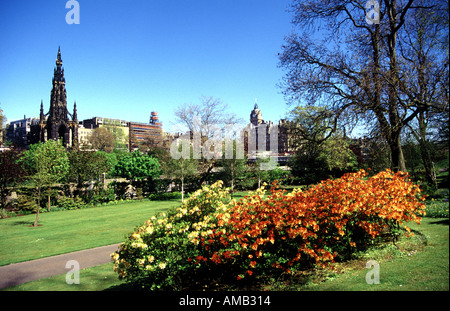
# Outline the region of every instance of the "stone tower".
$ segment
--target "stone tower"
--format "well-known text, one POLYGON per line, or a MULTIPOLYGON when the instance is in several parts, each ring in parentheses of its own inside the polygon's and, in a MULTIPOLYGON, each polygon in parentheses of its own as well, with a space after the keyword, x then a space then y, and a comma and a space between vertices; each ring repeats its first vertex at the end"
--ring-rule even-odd
POLYGON ((264 123, 262 115, 261 110, 260 111, 256 102, 254 108, 251 112, 250 116, 250 120, 251 124, 252 124, 256 126, 262 123, 264 123))
POLYGON ((74 104, 73 114, 70 113, 67 108, 67 98, 65 84, 64 70, 62 67, 62 62, 60 49, 59 47, 56 62, 56 68, 54 68, 54 75, 52 81, 52 88, 50 98, 50 109, 48 113, 44 115, 43 104, 41 100, 40 119, 40 133, 39 137, 41 142, 44 142, 50 139, 61 141, 63 145, 67 148, 71 147, 78 148, 78 126, 76 102, 74 104))

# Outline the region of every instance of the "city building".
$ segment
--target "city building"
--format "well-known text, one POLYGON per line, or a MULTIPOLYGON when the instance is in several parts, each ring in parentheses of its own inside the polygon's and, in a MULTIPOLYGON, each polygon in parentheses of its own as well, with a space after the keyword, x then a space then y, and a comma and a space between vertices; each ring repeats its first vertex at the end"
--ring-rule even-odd
POLYGON ((275 124, 271 121, 264 121, 261 110, 259 108, 257 103, 255 103, 254 108, 250 114, 250 122, 246 127, 244 131, 244 149, 250 161, 256 159, 257 155, 263 155, 281 157, 287 156, 289 152, 288 139, 288 134, 287 121, 283 119, 278 121, 278 124, 275 124))
POLYGON ((90 150, 91 148, 90 138, 93 132, 93 129, 91 128, 85 128, 82 124, 82 122, 79 123, 81 123, 78 128, 78 133, 79 145, 80 149, 85 150, 90 150))
POLYGON ((169 144, 178 135, 171 135, 164 132, 162 128, 162 124, 159 120, 157 112, 153 111, 150 116, 149 123, 144 123, 99 117, 78 121, 76 101, 74 102, 73 113, 69 112, 67 106, 67 95, 66 91, 64 71, 60 48, 58 50, 52 83, 49 112, 45 113, 43 100, 41 101, 39 118, 26 118, 10 122, 5 134, 7 140, 14 143, 18 147, 26 148, 31 144, 41 142, 45 142, 50 139, 54 140, 61 141, 66 148, 75 148, 90 149, 90 138, 96 128, 105 128, 114 135, 115 147, 117 149, 134 151, 143 145, 149 148, 154 147, 168 148, 169 144))
POLYGON ((6 130, 6 140, 10 142, 15 146, 23 149, 27 148, 30 143, 31 135, 31 127, 39 124, 39 118, 27 118, 25 115, 24 118, 19 120, 11 121, 8 126, 6 130))
POLYGON ((130 135, 130 150, 132 151, 138 149, 140 144, 145 144, 149 147, 164 147, 164 143, 166 140, 166 136, 162 128, 162 124, 159 120, 157 112, 153 111, 150 117, 149 123, 130 122, 128 123, 130 135))
POLYGON ((128 122, 124 120, 117 119, 113 119, 101 117, 93 117, 95 118, 87 119, 82 121, 82 130, 80 126, 79 131, 82 131, 83 138, 79 140, 85 147, 89 145, 89 139, 92 134, 93 130, 97 128, 104 128, 114 135, 115 147, 116 149, 129 150, 129 131, 128 122))

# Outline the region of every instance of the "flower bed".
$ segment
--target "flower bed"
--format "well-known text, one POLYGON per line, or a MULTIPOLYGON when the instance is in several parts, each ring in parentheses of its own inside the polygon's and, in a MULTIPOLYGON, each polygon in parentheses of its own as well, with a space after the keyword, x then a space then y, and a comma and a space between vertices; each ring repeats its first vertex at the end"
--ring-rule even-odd
POLYGON ((208 187, 204 187, 193 194, 181 207, 162 214, 149 220, 128 238, 112 256, 115 270, 120 277, 140 284, 151 289, 166 288, 183 289, 186 285, 217 280, 226 282, 284 273, 347 258, 356 251, 366 247, 379 237, 397 238, 401 230, 410 231, 404 223, 410 221, 420 222, 425 209, 419 188, 409 181, 404 173, 393 173, 388 170, 368 178, 366 171, 348 174, 339 179, 323 181, 305 191, 295 190, 288 194, 274 183, 269 195, 264 200, 265 190, 261 188, 237 202, 229 200, 227 189, 222 189, 222 181, 208 187))

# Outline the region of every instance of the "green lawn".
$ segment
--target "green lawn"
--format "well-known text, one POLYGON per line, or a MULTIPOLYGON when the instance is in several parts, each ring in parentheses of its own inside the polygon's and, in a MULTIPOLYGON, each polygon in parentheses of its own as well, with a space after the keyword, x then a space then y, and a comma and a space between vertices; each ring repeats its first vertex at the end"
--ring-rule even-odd
MULTIPOLYGON (((413 238, 404 238, 398 244, 400 250, 391 244, 379 249, 372 250, 361 254, 361 258, 348 262, 336 265, 338 271, 323 273, 318 277, 314 276, 303 282, 299 279, 288 285, 275 282, 264 289, 275 290, 291 290, 334 291, 390 291, 394 290, 405 291, 449 291, 449 218, 424 218, 421 226, 411 225, 414 230, 420 230, 413 238), (365 262, 370 259, 378 260, 380 267, 380 284, 366 284, 365 275, 370 270, 365 267, 365 262)), ((80 285, 67 285, 65 279, 65 274, 35 281, 6 289, 8 291, 76 291, 121 290, 128 289, 124 282, 119 280, 116 273, 112 271, 113 264, 109 263, 104 265, 88 268, 80 271, 80 285)), ((313 271, 310 276, 318 273, 313 271)))
MULTIPOLYGON (((291 282, 284 284, 270 283, 267 289, 278 290, 301 290, 328 291, 343 290, 347 291, 358 290, 449 290, 449 233, 448 202, 427 202, 429 213, 440 218, 424 218, 420 226, 412 224, 412 229, 417 230, 414 238, 404 238, 398 244, 400 250, 391 244, 362 254, 359 259, 337 265, 337 270, 333 272, 325 271, 318 277, 306 277, 304 282, 291 282), (364 263, 370 259, 376 259, 380 264, 380 284, 368 285, 365 281, 365 276, 368 271, 364 263)), ((40 258, 99 246, 122 242, 127 234, 131 233, 133 229, 158 212, 180 205, 180 201, 145 201, 78 210, 44 213, 40 217, 40 227, 31 227, 36 215, 16 217, 0 220, 0 265, 40 258)), ((123 284, 112 270, 112 263, 82 270, 80 274, 81 285, 66 285, 65 274, 24 284, 7 290, 84 290, 91 291, 120 288, 123 284)), ((244 196, 244 192, 238 193, 237 197, 244 196)))
POLYGON ((84 209, 44 213, 39 216, 39 227, 31 227, 36 215, 29 215, 4 219, 0 219, 0 266, 30 260, 101 246, 123 242, 126 234, 131 233, 136 226, 141 224, 156 213, 181 204, 177 201, 152 201, 144 200, 144 201, 84 209))

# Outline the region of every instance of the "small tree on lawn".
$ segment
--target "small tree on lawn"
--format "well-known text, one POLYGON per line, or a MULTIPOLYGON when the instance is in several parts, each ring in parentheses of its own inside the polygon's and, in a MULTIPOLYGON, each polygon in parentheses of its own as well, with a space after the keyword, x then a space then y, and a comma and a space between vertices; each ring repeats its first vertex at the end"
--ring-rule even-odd
POLYGON ((247 169, 246 165, 247 161, 245 158, 241 159, 240 160, 239 155, 236 151, 236 147, 237 142, 235 141, 231 141, 233 148, 233 152, 232 156, 230 155, 224 154, 224 158, 222 161, 222 165, 224 176, 229 182, 231 187, 231 197, 232 199, 236 182, 237 179, 243 176, 247 169))
POLYGON ((258 188, 262 187, 261 186, 261 182, 267 180, 269 175, 268 171, 261 168, 262 164, 267 163, 271 160, 270 159, 269 157, 265 158, 256 158, 255 162, 251 165, 251 169, 257 178, 258 180, 258 188))
POLYGON ((170 177, 180 179, 181 183, 182 202, 184 202, 184 183, 186 178, 193 176, 199 173, 199 164, 197 160, 193 159, 193 148, 189 140, 179 139, 173 144, 172 144, 170 152, 171 157, 167 164, 165 173, 170 177))
POLYGON ((198 164, 197 160, 180 158, 179 160, 174 159, 170 159, 167 166, 166 170, 166 174, 171 177, 175 178, 180 179, 181 183, 182 202, 184 202, 184 192, 185 179, 194 175, 197 174, 198 164))
POLYGON ((43 187, 48 187, 49 209, 50 207, 50 201, 51 189, 54 184, 63 180, 69 171, 69 161, 66 150, 60 142, 50 140, 45 143, 40 143, 31 145, 29 150, 24 153, 23 162, 29 174, 31 180, 37 189, 38 195, 38 205, 36 219, 33 226, 36 228, 39 218, 41 191, 43 187))

